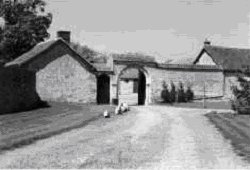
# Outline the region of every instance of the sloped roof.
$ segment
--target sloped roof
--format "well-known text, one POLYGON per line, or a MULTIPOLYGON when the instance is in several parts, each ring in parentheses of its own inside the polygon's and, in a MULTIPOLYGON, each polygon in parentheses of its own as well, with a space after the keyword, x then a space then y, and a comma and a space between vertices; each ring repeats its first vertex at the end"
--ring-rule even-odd
POLYGON ((6 63, 6 66, 17 65, 23 65, 21 64, 25 63, 30 60, 34 57, 46 50, 50 48, 54 43, 55 45, 56 40, 52 40, 50 41, 44 42, 37 45, 29 51, 25 53, 19 57, 10 62, 6 63))
POLYGON ((231 48, 227 47, 217 46, 205 44, 203 48, 198 56, 194 62, 194 64, 196 64, 205 52, 206 53, 212 58, 212 59, 215 63, 223 68, 223 70, 232 71, 242 70, 248 68, 246 67, 250 67, 250 49, 231 48))
POLYGON ((202 65, 186 64, 173 64, 169 63, 171 64, 158 64, 158 68, 165 69, 183 70, 204 70, 204 71, 206 70, 221 71, 221 68, 219 66, 215 65, 202 65))
POLYGON ((19 57, 12 61, 5 64, 6 67, 13 66, 21 66, 26 63, 30 61, 40 54, 50 49, 54 46, 61 43, 65 45, 82 60, 80 61, 82 62, 88 66, 92 71, 95 71, 97 69, 87 61, 84 57, 80 55, 68 45, 65 41, 61 39, 56 39, 58 40, 52 40, 45 42, 41 43, 37 45, 29 51, 25 53, 19 57))
POLYGON ((130 61, 139 62, 154 63, 156 62, 154 57, 146 55, 134 53, 128 53, 126 54, 113 54, 112 56, 114 61, 130 61))

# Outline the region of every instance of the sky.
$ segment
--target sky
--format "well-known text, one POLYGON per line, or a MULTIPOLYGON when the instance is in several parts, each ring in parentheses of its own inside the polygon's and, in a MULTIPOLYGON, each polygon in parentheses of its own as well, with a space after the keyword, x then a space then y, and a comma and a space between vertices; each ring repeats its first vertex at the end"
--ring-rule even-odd
POLYGON ((120 53, 129 52, 139 52, 155 56, 158 61, 165 61, 171 59, 183 61, 187 58, 195 58, 203 46, 204 39, 208 39, 214 45, 244 48, 250 48, 250 0, 47 0, 47 11, 53 13, 53 22, 49 30, 52 39, 55 38, 57 30, 67 30, 71 31, 72 40, 88 46, 98 51, 107 52, 116 52, 120 53))

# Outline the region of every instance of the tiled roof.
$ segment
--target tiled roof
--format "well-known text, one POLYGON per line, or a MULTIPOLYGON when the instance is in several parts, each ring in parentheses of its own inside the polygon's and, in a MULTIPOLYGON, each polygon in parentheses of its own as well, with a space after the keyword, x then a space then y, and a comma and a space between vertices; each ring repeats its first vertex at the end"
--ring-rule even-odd
POLYGON ((30 60, 34 57, 46 50, 50 48, 52 45, 56 43, 56 40, 52 40, 50 41, 44 42, 37 45, 29 51, 25 53, 19 57, 10 62, 6 63, 6 66, 17 65, 23 65, 21 64, 25 63, 30 60))
POLYGON ((155 63, 156 62, 154 57, 146 55, 134 53, 129 53, 127 54, 113 54, 112 56, 114 61, 128 61, 143 62, 155 63))
POLYGON ((223 70, 229 70, 227 71, 234 70, 240 70, 245 69, 248 67, 250 67, 250 49, 246 49, 234 48, 225 47, 210 45, 204 45, 204 47, 196 59, 194 63, 196 64, 205 52, 206 53, 212 58, 212 59, 215 63, 223 68, 223 70))
POLYGON ((66 47, 70 49, 71 51, 77 55, 80 60, 81 61, 89 67, 92 71, 96 71, 96 68, 91 64, 82 56, 80 55, 68 45, 65 41, 61 39, 56 39, 58 40, 52 40, 45 42, 41 43, 37 45, 29 51, 25 53, 19 57, 14 60, 10 62, 5 64, 6 67, 11 66, 20 66, 30 61, 40 54, 50 49, 55 45, 60 44, 60 43, 66 45, 66 47))
POLYGON ((221 70, 220 66, 212 65, 202 65, 186 64, 158 64, 158 68, 167 69, 181 69, 196 70, 219 70, 217 71, 221 70))

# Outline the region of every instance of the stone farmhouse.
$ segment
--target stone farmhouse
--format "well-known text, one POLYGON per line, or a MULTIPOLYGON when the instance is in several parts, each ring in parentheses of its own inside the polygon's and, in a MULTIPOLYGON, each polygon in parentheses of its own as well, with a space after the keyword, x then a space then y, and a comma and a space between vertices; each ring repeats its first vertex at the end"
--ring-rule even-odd
MULTIPOLYGON (((132 104, 145 105, 156 102, 161 101, 162 82, 165 81, 168 85, 172 82, 178 86, 179 81, 183 83, 185 87, 191 86, 197 98, 204 95, 204 90, 207 97, 220 97, 229 98, 231 95, 230 87, 237 83, 236 75, 250 66, 250 49, 241 49, 212 46, 209 42, 205 42, 201 51, 192 64, 167 64, 157 63, 153 57, 144 56, 146 57, 127 54, 99 55, 99 62, 93 61, 87 61, 85 56, 81 56, 74 50, 70 47, 70 32, 64 31, 58 31, 58 39, 42 43, 37 45, 33 49, 5 65, 6 69, 26 70, 33 73, 35 79, 33 83, 36 93, 40 99, 47 101, 90 103, 106 104, 117 103, 125 101, 132 104)), ((0 100, 0 107, 5 102, 0 100)))

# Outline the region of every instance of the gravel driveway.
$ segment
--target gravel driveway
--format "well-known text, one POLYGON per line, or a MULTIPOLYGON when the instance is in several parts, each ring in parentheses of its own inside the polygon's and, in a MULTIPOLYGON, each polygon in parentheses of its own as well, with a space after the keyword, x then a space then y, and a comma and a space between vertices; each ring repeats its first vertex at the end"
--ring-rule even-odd
POLYGON ((223 138, 217 130, 203 115, 206 110, 192 109, 185 109, 161 106, 148 106, 144 107, 133 107, 132 111, 122 116, 117 116, 107 120, 101 119, 93 122, 84 128, 75 130, 40 141, 28 146, 4 153, 0 157, 0 168, 113 168, 166 169, 170 168, 183 169, 199 169, 203 168, 210 169, 217 169, 221 168, 226 169, 249 169, 250 166, 234 153, 229 142, 223 138))

